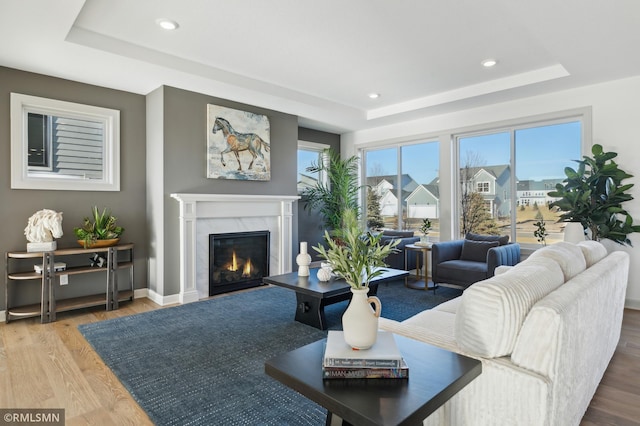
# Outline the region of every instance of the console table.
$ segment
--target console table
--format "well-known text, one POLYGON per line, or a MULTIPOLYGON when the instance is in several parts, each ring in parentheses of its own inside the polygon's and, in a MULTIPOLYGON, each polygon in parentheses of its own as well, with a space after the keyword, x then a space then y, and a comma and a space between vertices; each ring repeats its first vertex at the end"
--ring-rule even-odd
POLYGON ((121 244, 110 247, 92 248, 70 248, 44 252, 6 252, 6 272, 5 281, 6 319, 7 323, 12 319, 40 316, 42 323, 55 321, 57 312, 66 311, 95 306, 105 306, 106 310, 118 309, 120 301, 133 300, 133 244, 121 244), (106 272, 105 291, 99 294, 63 299, 56 298, 56 278, 73 275, 91 273, 106 272), (27 305, 12 305, 13 296, 18 293, 22 282, 40 280, 40 303, 27 305), (99 267, 93 266, 70 266, 61 271, 56 271, 54 267, 56 259, 79 265, 79 258, 86 262, 93 253, 106 255, 106 264, 99 267), (117 273, 119 269, 129 269, 129 288, 125 290, 119 290, 117 273), (33 268, 34 262, 28 263, 31 259, 42 265, 42 272, 36 272, 33 268), (119 253, 124 253, 125 259, 119 260, 119 253))

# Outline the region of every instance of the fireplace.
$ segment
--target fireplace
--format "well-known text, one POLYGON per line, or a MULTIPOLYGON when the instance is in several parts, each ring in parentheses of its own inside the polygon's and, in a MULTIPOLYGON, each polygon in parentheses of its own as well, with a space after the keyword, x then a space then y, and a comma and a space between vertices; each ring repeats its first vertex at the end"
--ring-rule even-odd
POLYGON ((240 232, 213 234, 209 234, 209 296, 252 287, 263 285, 262 278, 269 275, 269 262, 270 232, 266 231, 240 232))

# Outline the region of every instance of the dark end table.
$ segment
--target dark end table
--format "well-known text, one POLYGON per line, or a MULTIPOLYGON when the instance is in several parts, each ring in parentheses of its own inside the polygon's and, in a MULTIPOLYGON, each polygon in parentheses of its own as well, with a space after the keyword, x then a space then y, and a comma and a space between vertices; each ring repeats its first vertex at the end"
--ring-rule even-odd
POLYGON ((478 376, 482 373, 481 361, 395 334, 396 341, 409 368, 409 379, 322 379, 322 361, 326 339, 321 340, 284 354, 274 357, 265 363, 265 373, 327 409, 327 424, 330 424, 333 414, 354 425, 421 425, 422 421, 478 376))

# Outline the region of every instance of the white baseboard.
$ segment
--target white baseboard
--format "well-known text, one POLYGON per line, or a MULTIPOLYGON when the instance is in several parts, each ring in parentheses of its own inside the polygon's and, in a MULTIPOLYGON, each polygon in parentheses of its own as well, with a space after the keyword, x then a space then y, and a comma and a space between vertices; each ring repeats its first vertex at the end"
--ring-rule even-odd
POLYGON ((147 294, 141 297, 146 297, 158 304, 164 306, 174 304, 180 304, 179 295, 180 294, 176 294, 167 296, 163 296, 154 291, 150 289, 143 289, 147 290, 147 294))
POLYGON ((637 310, 640 310, 640 300, 634 299, 626 299, 625 302, 625 308, 637 310))
POLYGON ((4 311, 0 311, 0 322, 5 322, 6 320, 6 311, 2 310, 4 311))

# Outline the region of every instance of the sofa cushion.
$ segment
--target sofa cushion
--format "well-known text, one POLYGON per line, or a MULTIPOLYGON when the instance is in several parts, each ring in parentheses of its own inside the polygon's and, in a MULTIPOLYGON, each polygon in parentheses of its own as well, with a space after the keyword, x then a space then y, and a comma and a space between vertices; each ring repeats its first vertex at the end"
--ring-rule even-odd
POLYGON ((587 267, 584 255, 581 249, 577 245, 562 241, 537 250, 529 256, 529 260, 540 257, 547 257, 557 262, 563 271, 565 282, 569 280, 586 269, 587 267))
POLYGON ((442 311, 454 314, 456 314, 461 302, 461 297, 455 297, 455 298, 442 303, 434 307, 432 310, 442 311))
POLYGON ((480 262, 487 262, 487 253, 490 248, 499 246, 499 241, 480 241, 470 240, 464 239, 460 260, 464 260, 480 262))
POLYGON ((596 241, 589 240, 587 241, 582 241, 577 244, 580 249, 581 249, 584 256, 587 268, 589 268, 596 263, 603 259, 608 254, 607 250, 604 245, 596 241))
POLYGON ((491 358, 509 355, 512 351, 521 327, 530 309, 535 303, 560 286, 565 280, 559 264, 549 258, 542 258, 523 261, 504 273, 474 284, 465 290, 457 312, 455 326, 455 337, 460 348, 469 353, 484 357, 491 358))
POLYGON ((466 240, 483 241, 498 241, 500 245, 506 245, 509 241, 509 235, 500 236, 494 235, 484 235, 472 233, 467 233, 465 237, 466 240))

